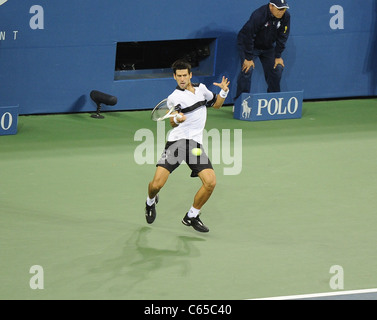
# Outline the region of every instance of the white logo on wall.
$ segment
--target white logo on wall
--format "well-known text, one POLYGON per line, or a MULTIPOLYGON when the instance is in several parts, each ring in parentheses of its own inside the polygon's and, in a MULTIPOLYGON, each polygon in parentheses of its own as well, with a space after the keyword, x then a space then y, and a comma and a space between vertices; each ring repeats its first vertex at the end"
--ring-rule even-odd
MULTIPOLYGON (((42 6, 38 5, 34 5, 30 8, 29 13, 33 15, 32 16, 29 21, 29 25, 32 30, 43 30, 44 28, 44 10, 42 6)), ((13 40, 15 40, 14 41, 18 39, 19 30, 9 31, 2 31, 0 28, 0 41, 13 40), (9 35, 10 32, 10 37, 9 35)), ((0 6, 7 2, 9 0, 0 0, 0 6)))
POLYGON ((344 29, 344 10, 342 6, 338 5, 333 5, 330 9, 330 13, 333 14, 333 15, 330 20, 329 24, 330 24, 331 29, 335 30, 338 29, 344 29))
POLYGON ((11 113, 7 112, 3 114, 0 120, 0 127, 5 131, 9 130, 11 127, 13 122, 13 118, 11 113), (8 121, 6 121, 6 118, 8 118, 8 121))
POLYGON ((248 100, 249 98, 250 100, 250 96, 248 97, 242 101, 242 118, 246 119, 250 117, 251 111, 251 107, 249 107, 248 100))

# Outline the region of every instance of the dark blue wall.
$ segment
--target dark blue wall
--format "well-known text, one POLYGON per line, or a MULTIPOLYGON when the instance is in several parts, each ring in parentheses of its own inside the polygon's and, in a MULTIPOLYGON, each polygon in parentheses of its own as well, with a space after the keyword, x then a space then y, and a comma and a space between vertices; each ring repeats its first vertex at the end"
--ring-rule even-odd
MULTIPOLYGON (((222 75, 229 77, 234 86, 239 68, 239 61, 235 43, 237 33, 254 9, 268 2, 264 0, 239 0, 235 1, 195 0, 188 2, 169 0, 140 0, 136 1, 120 0, 68 0, 62 1, 40 0, 8 0, 0 6, 0 105, 19 105, 21 114, 76 112, 92 111, 96 109, 88 94, 92 89, 100 90, 118 97, 118 105, 107 109, 118 110, 149 109, 174 89, 176 82, 170 77, 164 78, 114 81, 116 42, 172 40, 182 39, 217 38, 217 47, 213 76, 195 77, 194 81, 205 82, 211 89, 218 90, 211 83, 220 80, 222 75)), ((290 38, 283 56, 286 66, 282 82, 282 91, 304 90, 304 99, 334 98, 360 96, 373 96, 377 94, 377 50, 376 1, 332 0, 303 1, 289 0, 292 19, 290 38), (344 19, 337 19, 341 14, 340 10, 330 11, 333 5, 340 5, 344 13, 344 19), (329 20, 335 20, 335 25, 345 28, 333 29, 329 20)), ((266 90, 258 61, 252 87, 252 92, 262 92, 266 90)), ((231 104, 235 88, 233 87, 226 103, 231 104)))

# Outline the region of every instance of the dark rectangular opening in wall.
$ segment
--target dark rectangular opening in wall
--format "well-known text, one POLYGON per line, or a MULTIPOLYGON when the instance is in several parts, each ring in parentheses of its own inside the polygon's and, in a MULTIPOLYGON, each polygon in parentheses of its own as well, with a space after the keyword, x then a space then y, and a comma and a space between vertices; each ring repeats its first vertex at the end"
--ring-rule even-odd
POLYGON ((216 38, 205 38, 203 39, 173 40, 157 41, 129 42, 121 42, 117 43, 115 70, 115 80, 125 80, 149 78, 158 78, 171 77, 172 72, 171 65, 178 59, 184 59, 190 62, 196 75, 213 75, 214 71, 214 67, 216 46, 216 38))

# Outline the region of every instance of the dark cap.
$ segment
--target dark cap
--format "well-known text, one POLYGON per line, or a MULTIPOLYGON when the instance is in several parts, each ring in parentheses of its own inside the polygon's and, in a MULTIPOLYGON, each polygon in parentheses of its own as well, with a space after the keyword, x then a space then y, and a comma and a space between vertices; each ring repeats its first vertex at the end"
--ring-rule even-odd
POLYGON ((289 9, 289 5, 288 5, 287 1, 283 0, 270 0, 270 3, 275 6, 275 7, 279 9, 283 9, 284 8, 289 9))

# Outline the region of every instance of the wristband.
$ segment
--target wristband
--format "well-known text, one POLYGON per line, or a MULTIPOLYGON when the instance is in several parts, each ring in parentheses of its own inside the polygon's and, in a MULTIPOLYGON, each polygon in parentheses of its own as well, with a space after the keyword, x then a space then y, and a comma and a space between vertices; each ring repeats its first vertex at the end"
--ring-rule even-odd
POLYGON ((224 91, 222 88, 219 94, 221 98, 225 99, 227 96, 229 92, 229 89, 228 91, 224 91))
POLYGON ((181 124, 177 121, 177 118, 178 114, 174 116, 173 119, 174 123, 177 125, 181 124))

